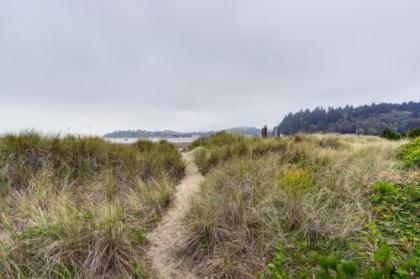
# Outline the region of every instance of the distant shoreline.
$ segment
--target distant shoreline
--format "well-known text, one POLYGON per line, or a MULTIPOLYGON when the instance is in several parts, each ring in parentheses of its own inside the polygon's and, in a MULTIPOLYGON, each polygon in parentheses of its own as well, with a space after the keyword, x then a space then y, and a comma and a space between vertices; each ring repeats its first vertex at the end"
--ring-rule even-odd
POLYGON ((223 131, 230 133, 236 133, 244 135, 257 135, 261 132, 258 128, 254 127, 236 127, 217 131, 203 131, 183 132, 179 132, 171 130, 152 131, 144 130, 120 130, 105 134, 103 137, 106 138, 120 138, 124 139, 137 138, 160 138, 164 139, 177 138, 196 138, 210 136, 218 132, 223 131))
POLYGON ((161 140, 165 140, 174 145, 178 148, 181 149, 187 148, 194 140, 198 139, 198 137, 189 137, 179 138, 181 137, 173 138, 163 138, 155 137, 143 138, 145 137, 139 138, 132 138, 134 137, 128 138, 114 138, 104 137, 105 140, 112 143, 121 144, 130 144, 134 143, 139 140, 146 140, 154 142, 157 142, 161 140))

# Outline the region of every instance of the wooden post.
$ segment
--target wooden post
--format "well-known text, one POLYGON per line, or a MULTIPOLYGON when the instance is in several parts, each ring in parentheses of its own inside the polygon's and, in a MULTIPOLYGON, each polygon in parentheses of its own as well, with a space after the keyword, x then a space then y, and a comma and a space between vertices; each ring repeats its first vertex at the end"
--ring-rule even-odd
POLYGON ((262 138, 267 138, 268 134, 268 129, 266 125, 262 128, 261 133, 262 138))
POLYGON ((279 126, 275 126, 273 129, 272 136, 275 137, 280 138, 280 130, 279 126))

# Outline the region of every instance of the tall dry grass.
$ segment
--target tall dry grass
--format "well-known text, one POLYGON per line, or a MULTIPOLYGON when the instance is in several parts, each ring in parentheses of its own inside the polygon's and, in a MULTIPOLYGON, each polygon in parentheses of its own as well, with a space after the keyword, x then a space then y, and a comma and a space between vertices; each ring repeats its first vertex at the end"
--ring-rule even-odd
MULTIPOLYGON (((204 139, 197 144, 196 159, 203 171, 207 176, 197 196, 192 199, 190 209, 184 220, 188 233, 188 245, 180 250, 180 254, 186 257, 202 277, 215 278, 255 278, 265 272, 267 263, 272 259, 277 243, 293 252, 297 246, 302 245, 320 253, 339 252, 345 257, 357 257, 351 250, 342 248, 357 239, 371 213, 369 199, 370 185, 382 171, 394 171, 397 166, 395 159, 400 143, 388 141, 374 137, 343 136, 333 135, 300 135, 279 139, 240 139, 220 141, 221 134, 218 139, 204 139), (239 145, 246 146, 239 152, 234 152, 239 145)), ((297 276, 302 267, 311 263, 303 259, 303 253, 296 258, 302 257, 302 263, 292 258, 292 254, 288 254, 285 264, 292 277, 297 276)))
POLYGON ((179 154, 173 146, 165 142, 153 143, 140 141, 132 145, 111 144, 99 138, 51 137, 31 132, 18 135, 9 135, 0 139, 0 269, 3 278, 147 278, 150 272, 144 252, 146 245, 145 234, 160 218, 163 212, 170 202, 174 191, 174 186, 183 175, 184 167, 179 154))

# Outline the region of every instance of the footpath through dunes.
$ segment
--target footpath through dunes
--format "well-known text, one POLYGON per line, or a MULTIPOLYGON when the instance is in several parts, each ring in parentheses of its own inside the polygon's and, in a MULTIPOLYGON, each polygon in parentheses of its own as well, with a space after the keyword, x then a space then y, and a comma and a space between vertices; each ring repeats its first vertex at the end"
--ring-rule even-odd
POLYGON ((152 277, 161 279, 172 278, 198 278, 189 270, 183 265, 181 261, 177 259, 174 251, 176 247, 183 247, 184 237, 182 219, 188 209, 188 200, 198 189, 203 177, 199 172, 191 152, 187 153, 183 153, 182 156, 186 166, 186 175, 177 187, 173 205, 158 225, 147 237, 151 245, 148 255, 151 260, 153 270, 157 273, 152 277))

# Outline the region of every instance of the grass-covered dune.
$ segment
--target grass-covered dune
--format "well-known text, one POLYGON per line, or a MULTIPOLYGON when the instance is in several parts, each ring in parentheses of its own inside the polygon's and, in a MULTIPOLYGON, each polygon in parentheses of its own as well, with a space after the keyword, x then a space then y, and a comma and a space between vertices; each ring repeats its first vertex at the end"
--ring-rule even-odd
POLYGON ((114 144, 107 142, 100 138, 91 138, 44 136, 34 132, 28 132, 17 135, 6 135, 0 139, 0 278, 96 278, 113 277, 142 278, 148 276, 149 268, 143 252, 146 244, 145 233, 154 226, 171 200, 175 184, 184 176, 184 166, 180 155, 174 146, 166 142, 153 143, 145 141, 139 141, 130 145, 114 144))
POLYGON ((418 278, 420 270, 419 262, 420 212, 420 180, 419 163, 420 137, 412 141, 390 141, 375 137, 326 135, 299 135, 276 139, 256 139, 221 133, 214 136, 196 141, 190 148, 195 150, 195 158, 200 170, 206 177, 197 195, 192 199, 190 208, 183 222, 187 229, 187 245, 178 252, 195 267, 201 277, 216 278, 418 278))

